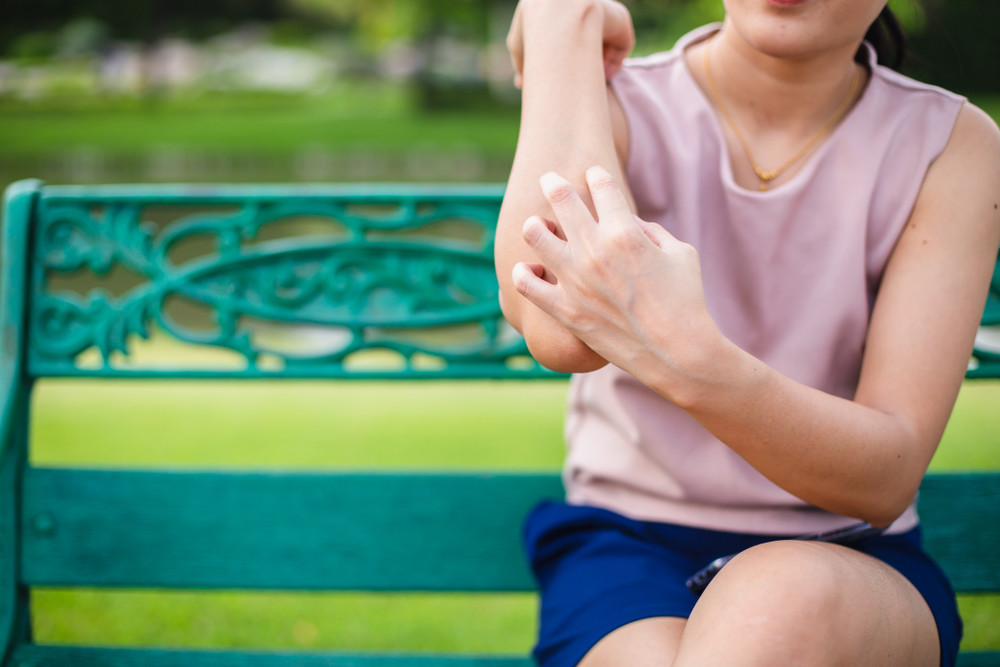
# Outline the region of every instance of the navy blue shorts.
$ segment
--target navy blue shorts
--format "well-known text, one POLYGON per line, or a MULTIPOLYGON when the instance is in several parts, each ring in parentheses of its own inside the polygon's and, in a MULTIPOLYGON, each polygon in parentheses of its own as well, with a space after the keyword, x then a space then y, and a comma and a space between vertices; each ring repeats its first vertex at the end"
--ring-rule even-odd
MULTIPOLYGON (((786 537, 731 533, 629 519, 604 509, 547 502, 536 507, 526 520, 525 537, 529 560, 540 589, 539 639, 532 655, 542 667, 574 667, 603 636, 624 625, 644 618, 665 616, 688 618, 698 598, 685 587, 685 581, 716 558, 742 551, 757 544, 786 537)), ((944 573, 922 549, 919 527, 905 533, 864 538, 850 546, 888 563, 912 582, 926 600, 937 623, 941 644, 941 666, 954 667, 962 631, 954 594, 944 573)))

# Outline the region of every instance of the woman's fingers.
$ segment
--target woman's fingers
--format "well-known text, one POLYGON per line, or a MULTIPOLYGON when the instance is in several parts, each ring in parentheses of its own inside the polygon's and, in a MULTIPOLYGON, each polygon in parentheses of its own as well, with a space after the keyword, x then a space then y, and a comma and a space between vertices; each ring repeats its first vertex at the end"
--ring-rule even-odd
POLYGON ((629 203, 621 189, 610 173, 600 166, 594 166, 587 170, 586 175, 587 184, 597 213, 598 221, 602 223, 611 222, 631 221, 633 216, 629 203))
POLYGON ((543 265, 524 262, 519 262, 512 268, 512 279, 517 292, 547 313, 552 314, 556 304, 560 297, 558 286, 546 280, 546 270, 543 265))
POLYGON ((610 80, 619 70, 626 57, 630 54, 635 43, 634 31, 630 13, 626 7, 615 0, 607 0, 603 6, 604 14, 603 53, 606 79, 610 80))
POLYGON ((561 255, 565 251, 566 243, 557 236, 554 224, 538 216, 532 216, 525 221, 522 233, 523 238, 528 246, 534 249, 543 263, 551 268, 559 266, 561 262, 561 255))
MULTIPOLYGON (((603 15, 602 40, 602 54, 606 80, 610 80, 620 69, 625 60, 631 52, 635 43, 634 31, 630 13, 626 7, 616 0, 603 0, 600 5, 603 15)), ((517 4, 506 40, 506 45, 510 54, 512 67, 514 72, 514 85, 520 89, 523 84, 524 58, 524 23, 522 3, 517 4)))
POLYGON ((553 172, 548 172, 541 177, 539 181, 542 192, 552 209, 559 226, 566 239, 572 243, 578 243, 596 224, 596 220, 571 183, 559 175, 553 172))
MULTIPOLYGON (((596 215, 592 214, 571 183, 554 172, 545 173, 538 182, 555 215, 556 223, 548 223, 550 231, 573 246, 596 248, 602 244, 599 229, 621 235, 623 239, 644 231, 633 213, 626 195, 611 174, 599 165, 587 170, 585 177, 596 215)), ((647 233, 638 234, 639 238, 649 237, 657 246, 661 243, 647 233)))

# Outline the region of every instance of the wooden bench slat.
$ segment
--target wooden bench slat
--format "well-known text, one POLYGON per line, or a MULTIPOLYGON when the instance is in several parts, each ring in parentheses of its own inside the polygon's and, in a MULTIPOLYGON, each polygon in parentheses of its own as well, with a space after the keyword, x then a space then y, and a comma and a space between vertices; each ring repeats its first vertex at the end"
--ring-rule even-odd
POLYGON ((23 580, 30 585, 326 590, 461 590, 465 591, 534 590, 520 545, 521 521, 537 498, 562 496, 562 485, 554 475, 440 474, 329 474, 197 473, 31 469, 25 475, 23 522, 23 580))
POLYGON ((1000 592, 1000 533, 996 530, 1000 523, 1000 475, 985 473, 927 474, 921 487, 919 510, 924 528, 924 539, 927 550, 934 556, 949 575, 957 592, 1000 592))
POLYGON ((445 667, 530 667, 534 664, 530 658, 522 656, 472 656, 401 654, 312 654, 292 652, 258 652, 136 650, 113 648, 70 647, 27 645, 18 649, 12 664, 18 667, 287 667, 298 667, 432 667, 438 665, 445 667))
POLYGON ((965 652, 958 655, 957 667, 1000 667, 1000 652, 965 652))
MULTIPOLYGON (((335 590, 533 590, 520 548, 520 525, 528 509, 541 498, 562 495, 557 474, 357 474, 190 473, 30 469, 25 480, 23 563, 25 582, 34 585, 52 585, 335 590)), ((929 474, 922 487, 920 511, 926 522, 925 543, 962 593, 1000 590, 1000 536, 981 527, 1000 525, 1000 477, 987 474, 929 474)))

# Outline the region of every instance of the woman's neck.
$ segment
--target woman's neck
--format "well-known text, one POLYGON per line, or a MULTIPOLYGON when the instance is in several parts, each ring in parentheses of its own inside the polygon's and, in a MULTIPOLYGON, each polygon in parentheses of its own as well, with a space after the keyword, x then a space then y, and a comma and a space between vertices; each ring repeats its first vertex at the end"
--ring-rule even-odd
POLYGON ((747 189, 771 189, 792 178, 812 153, 827 137, 859 98, 865 83, 865 70, 853 60, 858 45, 848 45, 837 50, 796 58, 776 57, 752 48, 727 24, 719 33, 690 47, 685 54, 689 70, 718 111, 727 141, 734 180, 747 189))
MULTIPOLYGON (((777 57, 758 51, 742 39, 737 30, 726 24, 719 33, 700 46, 709 49, 710 66, 721 101, 744 131, 751 134, 779 130, 787 134, 809 135, 830 118, 840 106, 850 89, 858 67, 853 58, 859 45, 849 45, 837 50, 794 59, 777 57)), ((694 72, 701 68, 703 54, 698 54, 692 60, 694 72)))

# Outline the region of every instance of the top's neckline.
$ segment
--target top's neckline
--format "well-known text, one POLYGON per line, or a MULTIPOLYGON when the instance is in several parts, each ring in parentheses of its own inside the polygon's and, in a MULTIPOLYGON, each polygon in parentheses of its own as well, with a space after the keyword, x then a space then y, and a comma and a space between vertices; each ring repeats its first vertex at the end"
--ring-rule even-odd
POLYGON ((706 111, 711 115, 714 132, 720 147, 720 172, 722 181, 729 190, 748 197, 765 199, 801 190, 825 155, 837 141, 838 135, 842 133, 842 128, 852 124, 859 110, 869 97, 868 92, 874 79, 877 60, 873 48, 865 41, 862 48, 866 48, 868 77, 858 99, 822 142, 809 154, 805 156, 803 164, 783 182, 764 191, 744 187, 735 181, 732 158, 718 111, 693 74, 687 61, 687 49, 712 37, 721 30, 722 23, 713 23, 691 31, 678 40, 675 49, 688 84, 696 93, 706 111))

